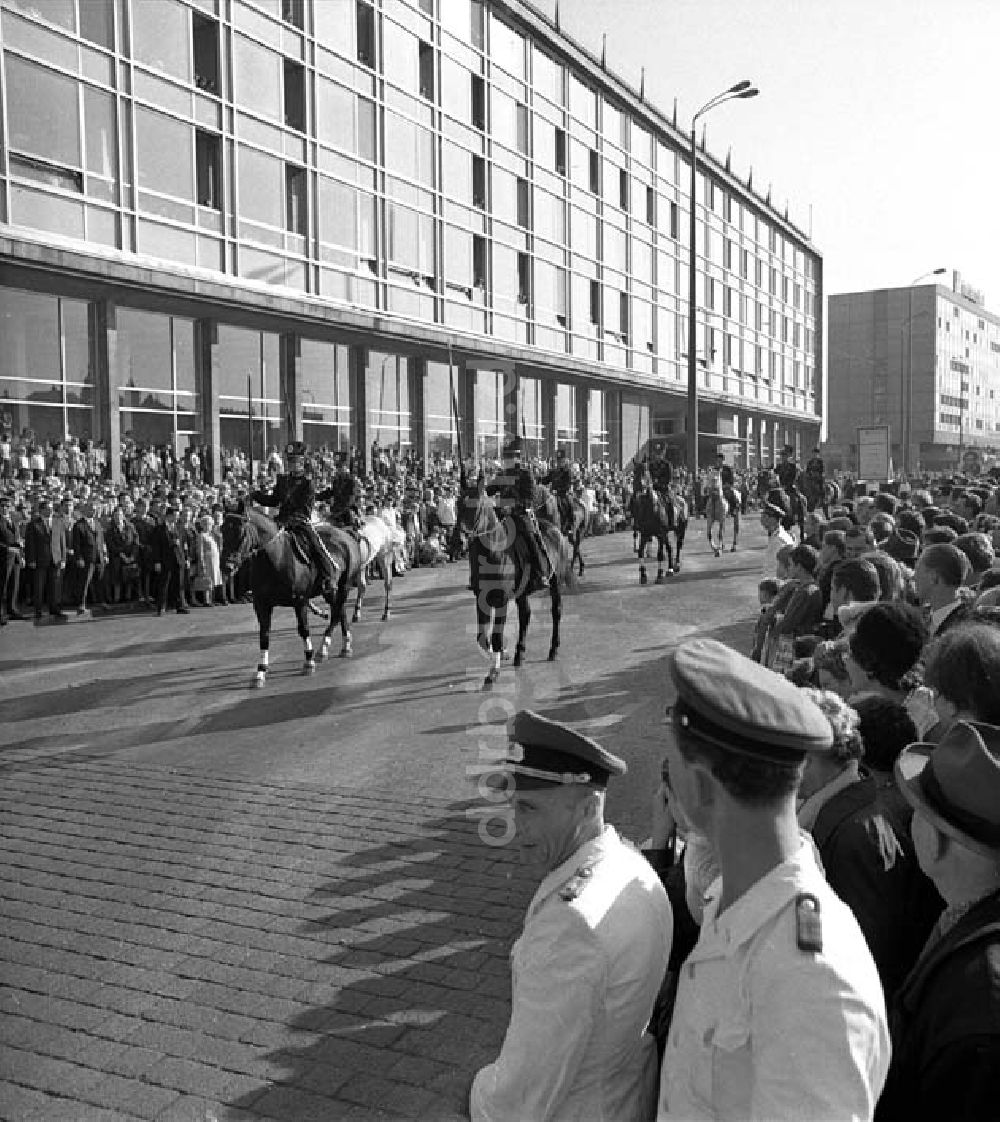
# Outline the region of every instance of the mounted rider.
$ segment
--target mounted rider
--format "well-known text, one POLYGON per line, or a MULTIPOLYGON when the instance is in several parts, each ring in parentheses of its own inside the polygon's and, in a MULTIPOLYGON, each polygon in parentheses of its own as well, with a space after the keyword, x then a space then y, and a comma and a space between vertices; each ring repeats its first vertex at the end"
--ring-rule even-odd
POLYGON ((814 510, 817 505, 823 505, 825 515, 828 509, 825 498, 825 466, 820 454, 820 449, 817 445, 813 450, 813 454, 806 464, 805 469, 805 479, 809 511, 814 510))
POLYGON ((716 470, 721 490, 731 514, 735 517, 739 515, 741 507, 740 499, 735 488, 735 475, 733 467, 725 461, 724 454, 720 452, 716 457, 716 470))
POLYGON ((781 459, 775 470, 780 485, 791 500, 797 491, 796 482, 799 474, 799 470, 794 457, 795 453, 793 445, 785 445, 780 452, 781 459))
POLYGON ((333 593, 337 579, 338 567, 329 554, 311 521, 316 500, 329 500, 330 488, 317 494, 311 477, 306 472, 306 445, 300 441, 292 441, 285 448, 287 471, 278 475, 272 491, 260 489, 251 492, 250 498, 261 505, 277 509, 276 521, 305 544, 320 574, 322 595, 329 595, 333 593))
POLYGON ((648 469, 651 484, 654 490, 665 496, 667 495, 672 483, 672 466, 663 451, 662 446, 656 444, 652 450, 652 457, 649 462, 648 469))
POLYGON ((505 443, 502 453, 502 468, 494 482, 487 487, 487 492, 498 500, 497 505, 512 518, 517 532, 525 543, 532 570, 537 574, 539 587, 544 587, 552 575, 552 566, 541 535, 534 509, 535 497, 535 482, 531 470, 521 465, 521 444, 517 437, 512 437, 505 443))
POLYGON ((556 497, 560 520, 564 533, 572 524, 573 515, 571 495, 574 483, 572 466, 568 459, 565 448, 558 448, 557 453, 557 461, 555 466, 539 481, 549 486, 556 497))
POLYGON ((336 473, 328 489, 330 508, 330 521, 333 525, 357 532, 362 524, 362 511, 364 500, 364 487, 342 457, 338 463, 336 473))

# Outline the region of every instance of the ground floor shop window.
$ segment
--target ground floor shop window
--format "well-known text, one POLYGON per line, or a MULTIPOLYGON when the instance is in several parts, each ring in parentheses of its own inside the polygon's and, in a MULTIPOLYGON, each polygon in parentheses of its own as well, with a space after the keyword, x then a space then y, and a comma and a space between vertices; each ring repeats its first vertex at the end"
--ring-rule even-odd
POLYGON ((366 379, 366 405, 368 417, 369 438, 383 450, 394 450, 399 454, 404 453, 411 445, 410 412, 409 361, 406 357, 370 351, 367 356, 366 379))
POLYGON ((0 427, 12 436, 47 446, 73 438, 90 441, 95 437, 94 388, 89 303, 10 288, 0 288, 0 427))

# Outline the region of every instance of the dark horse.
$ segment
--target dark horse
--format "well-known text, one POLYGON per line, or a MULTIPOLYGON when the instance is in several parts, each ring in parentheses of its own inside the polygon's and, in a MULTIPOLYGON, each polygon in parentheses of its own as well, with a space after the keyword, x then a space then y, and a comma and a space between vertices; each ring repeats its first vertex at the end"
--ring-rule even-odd
MULTIPOLYGON (((493 500, 481 485, 467 486, 463 476, 462 498, 459 507, 460 524, 469 537, 477 615, 477 643, 493 659, 482 688, 489 689, 499 680, 504 630, 509 602, 515 600, 518 614, 518 636, 514 657, 514 667, 521 667, 526 649, 526 633, 532 616, 528 598, 533 589, 531 565, 526 545, 516 532, 512 518, 499 515, 493 500)), ((551 597, 552 631, 548 660, 555 660, 560 643, 559 627, 562 611, 562 588, 573 586, 572 554, 570 545, 556 524, 540 519, 539 526, 553 568, 547 584, 551 597)))
POLYGON ((567 495, 564 505, 543 483, 536 487, 535 512, 540 521, 544 521, 559 528, 572 548, 571 565, 578 564, 580 577, 584 574, 585 564, 581 549, 581 542, 586 533, 589 519, 587 509, 581 501, 573 495, 567 495))
POLYGON ((642 489, 635 494, 632 500, 633 520, 639 539, 636 549, 640 562, 640 584, 648 583, 645 560, 647 546, 654 539, 658 542, 656 583, 664 583, 667 574, 680 572, 680 560, 688 522, 688 507, 685 499, 671 487, 660 493, 650 486, 642 489), (674 533, 676 545, 676 556, 670 541, 669 533, 674 533), (665 573, 663 566, 665 552, 667 568, 665 573))
POLYGON ((233 571, 251 556, 251 585, 253 604, 259 627, 260 656, 253 684, 259 688, 265 684, 269 663, 269 645, 272 613, 275 606, 291 607, 295 611, 298 633, 304 644, 303 674, 314 673, 317 659, 321 661, 328 657, 334 623, 340 622, 343 641, 341 658, 351 655, 351 637, 346 618, 348 591, 357 584, 363 554, 358 541, 348 532, 325 523, 317 526, 317 530, 338 568, 338 578, 333 592, 325 598, 330 607, 329 620, 318 655, 313 650, 308 623, 309 601, 321 596, 319 575, 313 563, 303 558, 293 535, 253 508, 232 510, 225 514, 222 528, 223 546, 221 560, 223 571, 233 571))

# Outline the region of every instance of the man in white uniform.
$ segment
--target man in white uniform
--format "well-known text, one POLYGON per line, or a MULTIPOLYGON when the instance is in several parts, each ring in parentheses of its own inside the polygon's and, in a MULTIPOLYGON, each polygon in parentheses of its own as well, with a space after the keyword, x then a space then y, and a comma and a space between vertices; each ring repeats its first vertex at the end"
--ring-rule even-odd
POLYGON ((761 510, 760 518, 761 524, 767 535, 762 564, 761 579, 774 579, 777 573, 777 555, 782 546, 795 544, 794 539, 781 523, 786 513, 776 504, 765 502, 761 510))
POLYGON ((831 726, 817 706, 788 681, 713 640, 695 639, 677 648, 671 659, 671 677, 676 693, 666 751, 670 791, 695 829, 708 837, 722 873, 709 890, 698 942, 682 968, 674 1014, 662 1062, 658 1121, 716 1119, 821 1122, 871 1119, 887 1072, 890 1051, 884 997, 874 962, 853 914, 827 884, 808 839, 798 831, 795 800, 807 753, 831 750, 831 726))
POLYGON ((472 1122, 532 1122, 585 1119, 589 1122, 640 1122, 653 1116, 656 1098, 656 1046, 646 1029, 669 959, 673 922, 667 896, 655 872, 640 854, 624 844, 603 818, 605 790, 609 777, 624 774, 627 765, 590 738, 527 710, 515 715, 510 730, 512 745, 507 767, 513 782, 516 838, 523 856, 544 876, 527 912, 524 929, 512 950, 512 1012, 499 1058, 478 1072, 471 1088, 470 1111, 472 1122))

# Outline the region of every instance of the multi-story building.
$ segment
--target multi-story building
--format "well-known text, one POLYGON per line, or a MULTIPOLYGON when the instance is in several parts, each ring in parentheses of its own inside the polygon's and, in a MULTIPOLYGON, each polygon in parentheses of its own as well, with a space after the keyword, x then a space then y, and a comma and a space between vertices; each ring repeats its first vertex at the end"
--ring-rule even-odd
MULTIPOLYGON (((688 143, 682 131, 523 0, 0 0, 2 139, 0 178, 0 414, 48 439, 72 434, 106 441, 114 464, 120 441, 209 445, 217 469, 220 448, 244 446, 252 407, 258 454, 294 435, 330 449, 397 446, 428 454, 454 447, 495 454, 505 432, 522 434, 531 454, 565 446, 574 458, 625 463, 655 437, 683 458, 686 375, 688 143)), ((822 260, 803 233, 707 152, 700 154, 696 196, 702 455, 731 443, 747 461, 771 460, 778 445, 815 442, 822 398, 822 260)))
POLYGON ((936 284, 833 295, 829 298, 829 339, 828 444, 823 448, 829 463, 857 470, 857 429, 872 426, 888 426, 894 468, 909 473, 957 470, 969 452, 982 463, 990 463, 1000 450, 1000 317, 985 310, 982 295, 962 282, 955 272, 952 287, 936 284))

